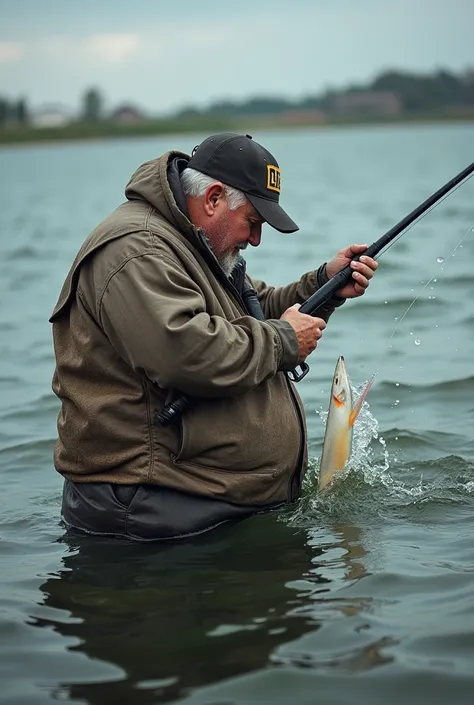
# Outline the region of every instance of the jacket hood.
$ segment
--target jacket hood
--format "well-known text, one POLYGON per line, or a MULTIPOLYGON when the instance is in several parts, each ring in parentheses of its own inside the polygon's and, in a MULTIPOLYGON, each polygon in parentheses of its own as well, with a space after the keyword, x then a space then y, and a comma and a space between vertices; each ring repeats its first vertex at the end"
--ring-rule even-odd
MULTIPOLYGON (((187 216, 187 204, 180 182, 179 173, 186 167, 190 156, 178 151, 169 151, 160 157, 142 164, 134 173, 126 186, 125 194, 130 204, 141 203, 152 207, 190 242, 198 245, 203 240, 187 216)), ((138 217, 135 209, 129 210, 129 206, 126 202, 120 206, 93 231, 80 248, 62 288, 58 301, 53 311, 50 321, 60 314, 70 301, 76 287, 82 263, 97 250, 109 242, 143 228, 143 215, 142 208, 138 217)))
POLYGON ((186 201, 179 182, 179 173, 187 166, 190 156, 182 152, 173 150, 166 153, 160 157, 144 163, 134 172, 127 185, 125 191, 126 198, 130 201, 143 201, 148 203, 162 215, 168 222, 182 231, 187 232, 194 231, 194 227, 187 216, 186 201))

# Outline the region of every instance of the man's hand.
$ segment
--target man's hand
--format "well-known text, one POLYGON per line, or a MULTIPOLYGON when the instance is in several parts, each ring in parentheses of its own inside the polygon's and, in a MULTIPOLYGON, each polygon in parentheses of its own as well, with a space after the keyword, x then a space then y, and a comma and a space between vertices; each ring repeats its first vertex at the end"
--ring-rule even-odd
POLYGON ((350 263, 351 269, 353 270, 351 282, 336 292, 336 295, 342 298, 352 298, 360 296, 364 294, 378 266, 378 262, 371 257, 361 256, 360 261, 354 262, 351 261, 354 256, 363 252, 367 249, 368 245, 353 244, 341 250, 331 261, 327 263, 327 276, 331 278, 350 263))
POLYGON ((322 319, 299 312, 300 304, 295 304, 289 308, 282 314, 281 319, 288 321, 293 328, 297 337, 299 349, 299 353, 298 364, 301 364, 311 352, 315 350, 325 328, 327 323, 322 319))

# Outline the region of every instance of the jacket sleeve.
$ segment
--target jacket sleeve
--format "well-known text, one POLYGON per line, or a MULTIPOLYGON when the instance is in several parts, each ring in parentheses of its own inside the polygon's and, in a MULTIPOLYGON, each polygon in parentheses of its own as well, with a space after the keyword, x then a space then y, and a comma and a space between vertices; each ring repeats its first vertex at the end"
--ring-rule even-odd
MULTIPOLYGON (((305 274, 297 281, 283 287, 272 287, 259 280, 251 280, 255 289, 266 318, 279 318, 291 305, 303 303, 324 284, 329 280, 326 271, 325 263, 317 270, 305 274)), ((331 298, 316 311, 315 315, 327 321, 336 308, 344 304, 345 300, 336 296, 331 298)))
POLYGON ((230 396, 242 394, 258 385, 281 370, 296 367, 298 357, 297 339, 290 325, 285 321, 260 322, 249 316, 243 316, 232 321, 218 315, 208 315, 204 294, 176 261, 161 254, 147 253, 131 258, 110 278, 98 304, 99 322, 118 354, 138 372, 142 372, 165 389, 172 388, 191 395, 203 397, 230 396))

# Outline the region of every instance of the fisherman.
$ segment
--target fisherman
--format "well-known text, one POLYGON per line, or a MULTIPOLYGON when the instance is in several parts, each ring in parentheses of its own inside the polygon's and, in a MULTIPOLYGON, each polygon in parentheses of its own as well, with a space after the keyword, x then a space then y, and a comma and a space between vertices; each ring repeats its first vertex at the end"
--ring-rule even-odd
POLYGON ((248 245, 259 246, 264 222, 285 234, 299 229, 279 204, 281 185, 279 165, 273 155, 249 136, 224 132, 205 139, 190 155, 173 150, 138 167, 125 189, 126 201, 93 230, 82 246, 68 274, 51 318, 56 362, 52 388, 61 401, 54 458, 57 471, 65 477, 61 513, 66 526, 87 532, 144 541, 188 537, 297 499, 307 464, 307 437, 302 403, 286 372, 295 368, 316 348, 331 313, 347 299, 363 295, 378 264, 368 256, 351 263, 354 278, 312 316, 298 312, 299 305, 368 246, 354 244, 340 251, 332 260, 285 287, 275 288, 247 276, 241 252, 248 245), (167 409, 180 398, 189 402, 166 420, 167 409))

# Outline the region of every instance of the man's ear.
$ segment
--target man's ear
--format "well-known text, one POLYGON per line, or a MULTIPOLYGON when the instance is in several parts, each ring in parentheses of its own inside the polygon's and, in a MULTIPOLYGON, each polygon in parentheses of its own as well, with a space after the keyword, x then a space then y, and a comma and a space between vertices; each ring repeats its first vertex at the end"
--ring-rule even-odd
POLYGON ((224 205, 225 199, 225 192, 224 185, 220 182, 215 182, 206 189, 203 206, 207 216, 212 217, 212 215, 224 205))

